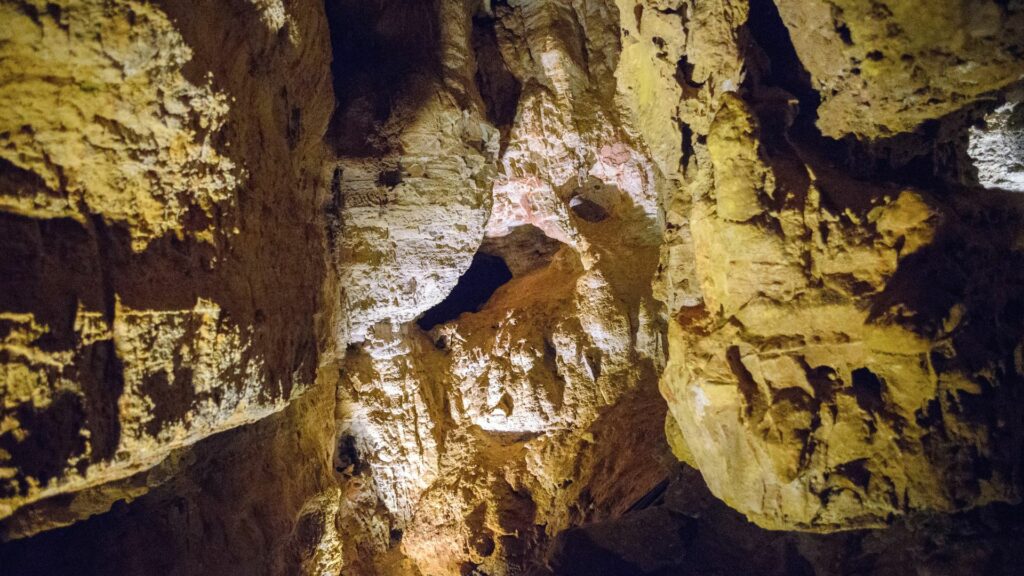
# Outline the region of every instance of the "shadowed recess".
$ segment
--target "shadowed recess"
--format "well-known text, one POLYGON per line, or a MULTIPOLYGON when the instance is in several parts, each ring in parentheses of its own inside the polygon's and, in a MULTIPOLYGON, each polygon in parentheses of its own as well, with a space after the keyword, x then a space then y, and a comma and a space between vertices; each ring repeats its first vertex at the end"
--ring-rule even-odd
POLYGON ((330 31, 333 57, 331 67, 336 98, 336 108, 326 137, 339 153, 358 156, 371 152, 373 147, 366 138, 390 117, 399 101, 405 100, 410 109, 416 109, 425 94, 416 88, 415 78, 440 77, 440 43, 438 17, 438 4, 436 0, 385 0, 370 2, 359 0, 325 0, 325 10, 330 31))
POLYGON ((455 319, 464 312, 474 312, 480 309, 497 289, 512 278, 512 273, 502 258, 478 252, 474 257, 470 267, 460 278, 453 290, 444 300, 426 312, 416 321, 418 326, 424 330, 430 330, 435 326, 455 319))

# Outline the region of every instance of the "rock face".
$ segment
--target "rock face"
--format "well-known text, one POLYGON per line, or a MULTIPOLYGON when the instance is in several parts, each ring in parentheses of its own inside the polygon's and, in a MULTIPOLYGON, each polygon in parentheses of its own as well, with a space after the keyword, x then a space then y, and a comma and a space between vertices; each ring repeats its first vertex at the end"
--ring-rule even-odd
POLYGON ((1024 10, 1017 1, 951 0, 926 9, 911 1, 781 0, 227 0, 0 0, 0 424, 0 566, 19 574, 87 573, 445 575, 739 573, 781 574, 1012 573, 1019 564, 1024 397, 1024 202, 1020 183, 1024 10))
MULTIPOLYGON (((896 154, 853 141, 839 142, 823 138, 813 125, 814 88, 822 91, 821 62, 830 49, 851 50, 839 41, 816 51, 801 25, 818 8, 761 2, 738 6, 718 29, 719 54, 748 59, 747 79, 734 75, 739 66, 717 65, 713 76, 682 92, 679 106, 663 108, 664 123, 700 109, 700 121, 688 123, 694 133, 679 211, 688 213, 690 239, 675 240, 682 250, 693 251, 701 301, 670 300, 669 359, 661 385, 670 408, 669 436, 679 457, 700 469, 712 492, 756 523, 774 529, 829 531, 888 525, 893 517, 917 510, 950 511, 1019 498, 1019 394, 1022 327, 1017 303, 1021 297, 1019 234, 1020 202, 1011 196, 966 188, 912 171, 914 160, 895 167, 896 154), (845 166, 866 156, 875 158, 871 169, 851 173, 845 166), (801 74, 800 63, 807 65, 813 83, 801 74), (717 93, 703 91, 708 82, 721 87, 717 93)), ((888 107, 885 95, 865 115, 842 117, 839 110, 848 95, 824 93, 816 122, 824 134, 850 132, 877 136, 880 131, 852 126, 854 121, 907 130, 921 120, 888 107)), ((688 51, 686 65, 698 73, 707 54, 688 51)), ((901 152, 924 159, 933 152, 921 146, 901 152)), ((677 41, 687 45, 697 29, 687 26, 677 41)), ((950 112, 916 107, 915 113, 934 115, 950 112)), ((674 262, 671 246, 664 260, 674 262)))
MULTIPOLYGON (((321 137, 330 113, 329 46, 321 8, 313 2, 297 4, 284 13, 245 2, 220 3, 73 2, 3 2, 2 83, 0 229, 4 249, 0 261, 0 513, 7 538, 73 521, 75 513, 37 522, 10 518, 34 502, 120 480, 158 464, 174 450, 221 431, 263 418, 281 409, 312 382, 319 359, 313 314, 325 311, 314 289, 324 278, 317 192, 323 168, 321 137)), ((113 490, 93 504, 88 514, 145 491, 147 480, 122 493, 113 490)))
MULTIPOLYGON (((98 215, 107 225, 120 225, 127 231, 136 252, 144 249, 150 241, 165 235, 184 236, 187 216, 199 222, 212 217, 215 206, 230 202, 243 171, 219 143, 230 106, 227 95, 205 77, 186 78, 183 68, 192 58, 192 51, 166 11, 142 2, 123 1, 108 4, 70 2, 45 5, 31 2, 8 2, 3 6, 5 26, 4 76, 3 157, 7 184, 2 206, 6 211, 39 219, 71 219, 81 224, 98 215), (48 106, 56 101, 63 105, 57 113, 48 106)), ((212 226, 186 231, 194 235, 213 233, 212 226)))
POLYGON ((995 188, 1015 192, 1024 192, 1024 165, 1021 160, 1024 156, 1024 106, 1021 101, 1024 96, 1024 92, 1018 91, 1008 96, 1007 101, 984 117, 984 125, 971 128, 968 151, 973 166, 977 173, 977 181, 986 188, 995 188))
POLYGON ((340 106, 335 115, 331 137, 341 156, 334 171, 332 186, 337 199, 328 218, 336 218, 337 262, 342 310, 336 330, 339 344, 366 339, 368 331, 381 322, 408 323, 445 297, 468 266, 482 238, 491 203, 490 191, 499 147, 499 131, 485 119, 485 107, 472 79, 476 70, 470 14, 460 2, 427 2, 420 6, 395 2, 376 10, 355 0, 332 3, 333 19, 346 24, 334 39, 344 47, 335 59, 335 83, 340 106), (349 39, 349 26, 366 28, 349 39), (377 67, 391 63, 398 70, 382 71, 377 67), (348 64, 346 59, 361 59, 361 64, 348 64))
POLYGON ((723 105, 707 139, 717 185, 711 195, 699 198, 692 213, 698 272, 702 281, 704 304, 681 312, 670 329, 670 364, 663 377, 666 395, 690 453, 714 492, 752 519, 768 527, 826 530, 884 525, 892 515, 915 509, 949 511, 993 501, 1016 501, 1020 432, 992 424, 1018 420, 1018 369, 1013 358, 1020 350, 1021 326, 1014 309, 1021 296, 1020 254, 1015 251, 1019 213, 994 226, 987 220, 1005 206, 975 206, 981 213, 966 213, 916 189, 880 188, 823 171, 796 173, 774 170, 759 160, 755 123, 738 99, 723 105), (980 347, 986 327, 1000 324, 998 339, 980 347), (718 179, 719 158, 731 177, 718 179), (995 286, 984 278, 1001 278, 995 286))
MULTIPOLYGON (((347 298, 354 292, 350 277, 368 286, 362 297, 373 311, 351 316, 363 328, 337 331, 349 349, 342 367, 339 431, 347 447, 338 466, 353 488, 343 504, 366 525, 381 527, 362 536, 363 546, 382 556, 400 534, 402 561, 429 575, 474 570, 500 575, 534 563, 546 540, 571 523, 626 505, 657 480, 649 468, 600 476, 586 467, 611 448, 608 435, 598 440, 603 412, 628 409, 653 392, 663 353, 658 306, 650 290, 662 228, 656 195, 661 177, 616 109, 613 73, 619 49, 615 8, 609 3, 516 3, 477 11, 458 1, 435 5, 442 64, 410 80, 409 95, 445 90, 454 116, 461 97, 476 128, 452 130, 451 143, 438 145, 437 119, 445 117, 427 96, 415 114, 397 106, 380 128, 358 139, 373 143, 404 115, 429 117, 431 131, 417 140, 415 124, 399 128, 401 172, 394 209, 340 202, 338 267, 347 298), (448 293, 472 295, 470 262, 478 248, 507 259, 511 278, 479 309, 471 308, 435 327, 411 323, 448 293), (444 168, 450 163, 480 165, 489 188, 467 187, 466 174, 444 168), (385 256, 369 257, 356 246, 379 248, 382 235, 395 243, 385 256), (462 200, 453 190, 476 197, 486 190, 487 200, 462 200), (615 487, 625 476, 640 481, 631 486, 615 487), (511 103, 501 88, 516 88, 511 103)), ((340 178, 341 196, 361 198, 365 185, 384 193, 386 182, 340 178)), ((652 444, 623 459, 638 461, 658 448, 652 444)), ((340 165, 347 175, 356 161, 343 156, 340 165)))
POLYGON ((939 3, 923 9, 919 2, 896 0, 880 2, 778 0, 778 10, 790 33, 800 61, 810 74, 822 100, 818 124, 825 135, 837 137, 850 133, 873 139, 913 130, 925 121, 935 119, 955 111, 982 96, 1018 81, 1023 73, 1024 6, 1019 3, 990 0, 957 0, 939 3))

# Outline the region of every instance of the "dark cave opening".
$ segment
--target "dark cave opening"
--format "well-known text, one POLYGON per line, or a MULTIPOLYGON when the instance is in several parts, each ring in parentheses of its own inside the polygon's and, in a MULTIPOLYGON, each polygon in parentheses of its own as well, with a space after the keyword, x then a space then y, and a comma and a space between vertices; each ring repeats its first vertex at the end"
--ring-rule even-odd
POLYGON ((799 103, 796 116, 792 118, 792 126, 785 125, 786 114, 759 114, 759 120, 768 128, 763 135, 776 147, 787 147, 786 142, 773 141, 772 138, 783 138, 788 129, 790 139, 800 142, 814 142, 816 146, 824 146, 830 154, 841 155, 843 151, 839 142, 823 136, 816 125, 818 108, 821 103, 821 97, 813 87, 811 77, 799 59, 789 33, 774 3, 770 0, 752 0, 750 4, 750 15, 746 24, 746 30, 753 45, 747 54, 750 60, 760 63, 746 79, 744 87, 750 94, 755 103, 772 97, 762 90, 766 87, 778 87, 793 95, 799 103))
POLYGON ((339 154, 357 156, 373 153, 376 145, 368 140, 394 112, 400 101, 409 109, 416 109, 429 93, 422 79, 441 77, 439 6, 437 0, 381 0, 373 3, 360 0, 325 0, 324 4, 330 34, 332 53, 331 68, 336 104, 326 138, 339 154))
MULTIPOLYGON (((477 67, 475 79, 484 104, 487 119, 500 129, 502 151, 506 147, 511 127, 515 119, 522 90, 522 85, 505 63, 500 49, 496 29, 496 21, 494 16, 479 11, 473 18, 472 45, 476 57, 477 67)), ((507 11, 507 5, 493 3, 498 10, 507 11)))
POLYGON ((511 280, 512 274, 504 260, 500 257, 478 252, 473 258, 471 265, 461 277, 449 295, 437 305, 427 311, 415 321, 422 330, 429 330, 437 325, 456 319, 464 312, 475 312, 481 308, 499 287, 511 280))

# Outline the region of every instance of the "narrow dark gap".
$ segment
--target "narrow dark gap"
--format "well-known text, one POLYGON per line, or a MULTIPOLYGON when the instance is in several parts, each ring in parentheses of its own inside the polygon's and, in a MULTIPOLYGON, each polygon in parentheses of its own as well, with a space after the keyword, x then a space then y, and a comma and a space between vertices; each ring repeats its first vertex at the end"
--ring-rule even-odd
MULTIPOLYGON (((495 17, 481 11, 473 19, 472 43, 477 65, 475 80, 484 105, 487 119, 500 130, 502 151, 506 147, 511 127, 514 122, 522 89, 522 85, 509 69, 503 59, 498 42, 495 17)), ((506 6, 498 5, 493 7, 500 14, 509 10, 506 6)))
POLYGON ((421 329, 429 330, 437 325, 456 319, 464 312, 474 312, 480 309, 499 287, 511 280, 512 274, 504 260, 500 257, 478 252, 474 257, 469 269, 462 275, 450 294, 438 304, 424 313, 416 322, 421 329))
MULTIPOLYGON (((821 97, 813 87, 810 75, 803 66, 792 43, 789 32, 772 0, 751 0, 746 29, 756 47, 748 50, 748 60, 763 64, 745 79, 744 89, 752 95, 754 101, 761 100, 763 87, 778 87, 792 94, 799 102, 798 115, 794 118, 792 130, 802 137, 828 140, 835 146, 838 142, 823 137, 815 124, 821 97)), ((771 117, 762 121, 773 121, 771 117)))
POLYGON ((354 156, 373 155, 382 151, 369 141, 380 125, 390 117, 399 102, 414 110, 429 93, 425 83, 416 79, 441 78, 439 9, 437 0, 325 0, 324 5, 329 28, 332 47, 331 67, 336 105, 328 130, 326 140, 339 155, 354 156))
POLYGON ((361 475, 365 470, 365 465, 359 454, 356 444, 355 437, 349 433, 344 433, 337 441, 333 464, 336 472, 348 476, 361 475))
POLYGON ((768 60, 757 81, 764 85, 781 87, 794 95, 800 101, 800 113, 797 119, 802 123, 813 124, 817 116, 817 109, 821 102, 820 94, 812 87, 811 77, 799 60, 787 29, 774 3, 770 0, 750 0, 750 12, 746 27, 752 38, 768 60))
POLYGON ((748 418, 755 422, 760 422, 763 418, 767 408, 764 398, 759 391, 757 383, 747 367, 742 363, 739 346, 731 346, 727 349, 726 358, 730 369, 737 379, 738 387, 744 401, 744 409, 748 418))
POLYGON ((627 513, 645 509, 663 503, 665 494, 671 481, 671 477, 666 477, 653 487, 649 491, 634 502, 626 511, 627 513))

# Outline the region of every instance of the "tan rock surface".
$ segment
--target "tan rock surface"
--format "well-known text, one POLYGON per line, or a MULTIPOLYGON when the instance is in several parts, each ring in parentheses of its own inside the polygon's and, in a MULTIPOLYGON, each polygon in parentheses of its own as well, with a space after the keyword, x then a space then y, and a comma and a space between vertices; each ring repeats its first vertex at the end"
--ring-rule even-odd
MULTIPOLYGON (((364 547, 376 552, 378 568, 393 561, 427 574, 459 573, 472 567, 493 574, 514 574, 517 566, 530 566, 548 538, 571 523, 625 506, 657 481, 652 468, 625 469, 606 476, 573 470, 614 449, 611 435, 595 440, 603 415, 625 408, 643 389, 649 399, 663 355, 657 307, 650 290, 661 232, 656 190, 660 177, 615 108, 613 72, 618 54, 615 8, 609 3, 513 3, 476 16, 477 38, 493 35, 494 50, 476 52, 497 59, 522 88, 513 121, 491 116, 503 133, 484 248, 505 254, 514 243, 502 241, 528 228, 546 236, 554 253, 515 266, 515 276, 490 297, 485 306, 425 332, 409 322, 433 304, 406 291, 392 291, 389 321, 367 331, 365 341, 349 350, 343 369, 339 429, 352 437, 361 465, 350 470, 358 487, 346 497, 367 526, 388 526, 365 535, 364 547), (632 473, 640 482, 614 490, 613 479, 632 473), (394 531, 401 531, 400 546, 393 541, 394 531)), ((433 274, 446 271, 445 260, 430 255, 440 247, 448 257, 470 258, 481 241, 474 231, 446 222, 422 235, 395 238, 399 253, 410 249, 433 274)), ((367 269, 366 278, 375 279, 392 261, 341 251, 341 269, 367 269)), ((400 206, 384 218, 415 227, 423 206, 407 212, 400 206)), ((639 440, 630 461, 652 453, 639 440)), ((452 193, 437 189, 438 201, 448 202, 452 193)), ((458 223, 460 210, 445 209, 458 223)), ((478 67, 497 68, 494 62, 477 62, 478 67)), ((484 92, 481 100, 492 103, 495 95, 484 92)), ((416 271, 396 266, 397 275, 416 271)), ((461 52, 441 45, 444 54, 461 52)), ((420 283, 433 278, 418 273, 420 283)), ((353 239, 364 233, 356 226, 353 239)))
MULTIPOLYGON (((323 241, 316 218, 323 157, 321 138, 330 108, 328 39, 320 6, 301 2, 284 9, 249 4, 106 2, 76 1, 55 3, 3 2, 1 154, 3 158, 0 275, 0 518, 6 518, 26 504, 123 479, 157 464, 175 449, 279 411, 311 384, 318 358, 314 314, 322 311, 315 288, 323 281, 323 241)), ((148 487, 148 481, 108 491, 82 513, 101 511, 117 498, 135 498, 148 487)), ((66 513, 49 520, 34 512, 35 521, 11 520, 10 537, 69 522, 66 513)))
POLYGON ((1019 3, 984 0, 949 0, 924 5, 912 0, 888 0, 880 2, 833 0, 778 0, 778 7, 801 61, 813 79, 814 87, 821 95, 818 124, 824 134, 835 137, 850 133, 870 138, 884 137, 915 129, 923 122, 944 116, 989 93, 1019 81, 1024 73, 1021 39, 1024 35, 1024 8, 1019 3))
MULTIPOLYGON (((625 48, 619 75, 627 102, 652 143, 673 139, 666 129, 680 121, 684 124, 680 185, 666 194, 668 230, 662 252, 661 293, 671 313, 669 362, 660 384, 673 416, 665 426, 676 456, 699 468, 713 493, 761 525, 776 529, 834 530, 887 524, 896 515, 919 509, 951 510, 1018 498, 1015 431, 992 432, 990 421, 1015 421, 1013 388, 1021 375, 1013 359, 1021 337, 1019 322, 998 323, 1001 345, 973 346, 969 333, 1007 314, 998 307, 1020 291, 1014 263, 1005 265, 980 254, 1002 253, 1008 263, 1019 259, 1012 224, 989 225, 966 207, 1020 214, 1012 197, 991 198, 957 188, 970 198, 952 202, 944 193, 930 194, 918 186, 872 181, 874 169, 850 176, 840 164, 884 151, 824 139, 805 128, 821 91, 818 125, 825 134, 891 135, 966 106, 982 92, 1002 87, 1017 78, 1012 16, 982 35, 958 36, 967 47, 957 55, 1000 72, 977 77, 944 74, 943 53, 915 54, 916 76, 904 75, 891 59, 871 60, 862 83, 846 85, 843 60, 852 54, 919 42, 971 12, 951 5, 928 15, 938 21, 916 28, 918 8, 892 9, 909 20, 886 38, 860 6, 841 11, 812 3, 779 2, 778 13, 769 2, 666 6, 650 2, 620 3, 625 48), (821 39, 835 29, 806 24, 822 14, 858 30, 853 46, 821 39), (902 95, 923 85, 936 101, 926 105, 902 95), (942 298, 926 292, 939 276, 945 281, 942 298), (801 64, 811 72, 811 86, 800 85, 801 64), (663 34, 664 19, 683 23, 663 34), (787 28, 796 50, 786 53, 787 28), (998 287, 981 278, 1000 277, 998 287)), ((908 139, 890 142, 884 164, 903 154, 910 158, 926 149, 908 139)), ((660 157, 661 165, 675 165, 675 157, 660 157)), ((889 175, 913 181, 909 173, 889 175)))

